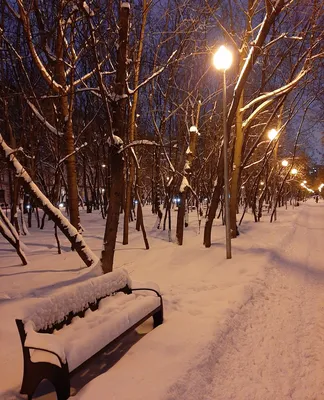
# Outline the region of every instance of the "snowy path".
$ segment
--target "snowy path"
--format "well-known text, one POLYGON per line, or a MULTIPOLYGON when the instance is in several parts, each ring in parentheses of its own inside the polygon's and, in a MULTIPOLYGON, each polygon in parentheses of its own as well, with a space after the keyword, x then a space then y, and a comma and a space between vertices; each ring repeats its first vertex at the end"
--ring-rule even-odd
MULTIPOLYGON (((168 243, 167 232, 156 231, 150 208, 146 208, 148 231, 152 250, 145 252, 141 235, 133 227, 131 247, 126 248, 117 243, 116 267, 126 267, 135 281, 156 281, 162 289, 165 309, 165 323, 144 337, 135 333, 113 351, 107 348, 102 357, 94 360, 92 365, 84 368, 71 386, 74 400, 100 400, 107 397, 114 400, 324 400, 324 201, 317 204, 310 200, 299 207, 278 210, 278 222, 270 225, 266 214, 261 223, 255 224, 248 213, 242 228, 242 236, 233 242, 233 259, 227 261, 224 256, 224 230, 222 226, 213 227, 213 245, 211 249, 204 249, 194 219, 186 232, 184 247, 168 243)), ((20 317, 50 293, 61 290, 65 286, 84 279, 88 271, 80 269, 80 262, 75 254, 71 253, 68 245, 61 256, 57 256, 53 243, 52 229, 49 224, 46 232, 35 229, 25 240, 29 248, 30 266, 22 267, 17 263, 16 254, 0 241, 0 310, 1 314, 0 339, 5 344, 0 351, 0 400, 23 399, 18 393, 22 374, 21 348, 14 318, 20 317)), ((103 226, 100 214, 83 215, 90 247, 100 254, 103 226)), ((45 394, 39 399, 50 400, 55 398, 54 393, 45 394)))
POLYGON ((229 319, 222 331, 221 340, 215 341, 208 356, 190 371, 176 384, 169 391, 165 399, 208 400, 279 400, 292 399, 297 400, 324 399, 324 263, 323 259, 324 233, 324 204, 317 208, 311 204, 303 207, 285 240, 281 244, 281 248, 269 249, 269 264, 266 268, 266 280, 256 290, 250 301, 229 319))

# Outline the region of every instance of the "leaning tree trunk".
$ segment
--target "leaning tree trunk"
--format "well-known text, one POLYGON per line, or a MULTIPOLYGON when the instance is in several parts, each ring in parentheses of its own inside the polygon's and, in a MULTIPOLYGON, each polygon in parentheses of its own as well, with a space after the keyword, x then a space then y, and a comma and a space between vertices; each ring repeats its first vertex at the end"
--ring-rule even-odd
POLYGON ((86 265, 89 266, 98 261, 95 255, 87 246, 83 238, 76 229, 60 211, 60 210, 55 207, 39 189, 25 169, 14 155, 15 151, 6 144, 1 134, 0 135, 0 148, 8 161, 15 171, 17 176, 19 176, 26 191, 30 193, 36 202, 59 228, 62 232, 65 235, 86 265))
POLYGON ((124 165, 123 154, 119 151, 123 145, 124 131, 126 123, 126 106, 127 102, 126 89, 127 67, 128 34, 129 20, 129 3, 123 2, 120 9, 119 22, 120 29, 119 34, 119 40, 117 58, 117 66, 115 86, 115 99, 112 104, 113 117, 112 124, 113 134, 111 132, 108 140, 111 147, 111 186, 107 216, 104 238, 104 247, 101 257, 102 269, 104 273, 111 272, 113 268, 113 264, 117 235, 120 211, 124 184, 123 179, 123 173, 124 165))
POLYGON ((27 265, 27 260, 23 250, 21 248, 20 243, 19 236, 15 228, 10 222, 3 211, 0 206, 0 232, 3 236, 15 249, 22 262, 23 265, 27 265))

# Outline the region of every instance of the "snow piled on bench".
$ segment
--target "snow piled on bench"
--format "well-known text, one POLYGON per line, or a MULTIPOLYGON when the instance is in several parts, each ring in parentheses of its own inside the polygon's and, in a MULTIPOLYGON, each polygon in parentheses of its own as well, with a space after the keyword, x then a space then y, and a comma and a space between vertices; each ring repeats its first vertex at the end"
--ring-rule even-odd
POLYGON ((91 279, 73 286, 69 286, 51 297, 44 299, 33 313, 24 319, 24 323, 31 321, 33 322, 35 331, 46 329, 63 320, 71 311, 75 313, 88 308, 89 304, 94 302, 98 299, 109 295, 126 286, 131 287, 131 281, 126 270, 122 269, 118 269, 110 273, 97 277, 91 279))
POLYGON ((150 294, 146 296, 133 294, 127 295, 120 292, 114 296, 110 296, 105 298, 100 301, 98 310, 92 312, 91 309, 86 310, 84 319, 76 316, 72 319, 72 323, 63 327, 63 328, 50 334, 36 333, 31 326, 31 321, 26 324, 27 330, 26 346, 36 347, 38 350, 31 350, 30 354, 32 362, 48 362, 61 367, 58 357, 44 350, 52 351, 61 359, 62 363, 68 362, 69 371, 72 371, 104 347, 155 309, 160 306, 160 300, 158 296, 150 294))

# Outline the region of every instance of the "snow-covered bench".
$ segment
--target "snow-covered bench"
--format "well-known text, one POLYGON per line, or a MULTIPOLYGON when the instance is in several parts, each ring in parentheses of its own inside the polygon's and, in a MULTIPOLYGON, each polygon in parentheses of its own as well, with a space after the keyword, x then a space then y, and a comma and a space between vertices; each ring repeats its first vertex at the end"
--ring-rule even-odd
POLYGON ((117 340, 153 315, 154 327, 163 323, 163 305, 161 296, 158 288, 133 288, 127 272, 123 268, 109 273, 68 287, 51 297, 47 297, 35 306, 30 315, 22 320, 16 320, 22 345, 24 362, 24 370, 21 393, 26 394, 30 400, 39 384, 43 379, 47 379, 54 385, 58 400, 68 399, 70 395, 70 375, 81 365, 107 345, 117 340))

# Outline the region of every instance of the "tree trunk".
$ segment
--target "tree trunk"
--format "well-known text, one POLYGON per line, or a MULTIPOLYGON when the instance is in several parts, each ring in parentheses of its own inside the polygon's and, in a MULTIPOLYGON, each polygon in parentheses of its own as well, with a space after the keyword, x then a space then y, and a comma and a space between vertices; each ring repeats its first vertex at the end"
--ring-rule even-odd
MULTIPOLYGON (((128 179, 126 183, 126 194, 124 216, 123 244, 128 244, 128 239, 129 225, 130 213, 132 206, 132 192, 134 183, 135 175, 135 167, 133 158, 129 156, 129 175, 128 179)), ((142 8, 143 10, 143 15, 140 34, 138 45, 137 56, 134 65, 134 87, 136 88, 139 82, 140 66, 143 48, 145 29, 148 12, 150 8, 151 0, 144 0, 142 8)), ((133 99, 131 106, 129 122, 129 141, 131 142, 135 140, 136 136, 136 112, 139 92, 137 90, 134 94, 133 99)))
POLYGON ((110 133, 109 141, 111 146, 111 186, 106 224, 104 238, 104 247, 101 257, 102 269, 104 273, 111 272, 113 268, 113 263, 118 227, 121 203, 124 184, 123 179, 124 177, 123 172, 124 166, 123 153, 118 153, 123 143, 124 131, 126 123, 126 95, 127 60, 128 38, 129 16, 129 3, 121 3, 119 18, 119 28, 120 26, 119 36, 115 90, 116 97, 112 105, 113 116, 112 125, 112 130, 114 134, 110 133))
POLYGON ((20 258, 21 260, 23 265, 27 265, 27 260, 25 255, 23 251, 20 246, 20 242, 18 233, 14 227, 10 222, 3 211, 0 206, 0 232, 3 236, 16 250, 17 254, 20 258))
MULTIPOLYGON (((67 176, 67 187, 69 215, 71 224, 78 230, 80 230, 79 205, 77 182, 76 161, 74 139, 72 118, 74 97, 73 90, 73 74, 71 76, 71 90, 68 97, 66 90, 60 90, 60 111, 61 123, 64 127, 65 149, 65 161, 67 176)), ((57 59, 56 64, 56 71, 57 81, 63 88, 67 87, 65 66, 64 59, 64 40, 63 33, 64 29, 62 25, 62 18, 58 18, 57 34, 56 55, 57 59)), ((63 2, 59 2, 59 7, 58 14, 60 17, 63 13, 63 2)), ((71 75, 73 73, 73 67, 72 69, 71 75)))

